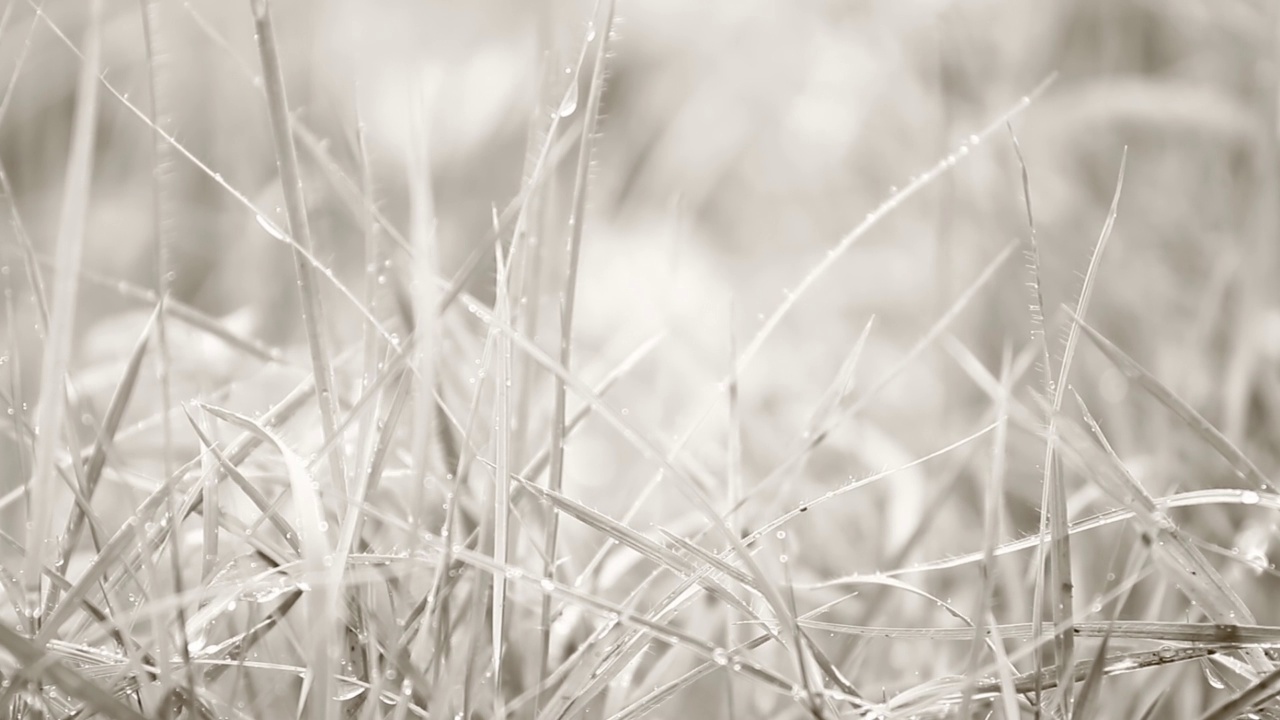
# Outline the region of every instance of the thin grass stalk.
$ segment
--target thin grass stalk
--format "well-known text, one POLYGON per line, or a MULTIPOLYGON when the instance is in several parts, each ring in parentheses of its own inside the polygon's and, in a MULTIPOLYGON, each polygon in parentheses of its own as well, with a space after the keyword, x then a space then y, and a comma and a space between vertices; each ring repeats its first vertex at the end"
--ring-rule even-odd
MULTIPOLYGON (((174 161, 172 148, 157 134, 152 132, 152 162, 153 230, 155 234, 156 260, 156 294, 162 303, 170 296, 173 278, 171 251, 173 240, 169 231, 171 225, 169 213, 175 203, 172 170, 174 161)), ((164 109, 168 96, 167 90, 162 81, 163 63, 168 56, 162 45, 162 4, 156 0, 143 0, 141 6, 145 50, 147 58, 148 82, 152 101, 151 120, 153 127, 158 128, 167 124, 168 116, 164 109)), ((171 419, 167 411, 172 406, 171 359, 169 349, 166 313, 162 312, 156 320, 157 376, 160 392, 162 447, 162 466, 167 477, 172 471, 172 430, 171 419)))
MULTIPOLYGON (((343 283, 305 246, 289 232, 282 229, 271 220, 266 211, 259 207, 183 143, 162 128, 154 127, 148 115, 129 99, 125 93, 104 77, 99 76, 100 85, 124 108, 161 136, 164 141, 237 204, 255 214, 261 227, 275 240, 288 246, 295 255, 295 263, 301 255, 301 261, 317 272, 343 299, 368 324, 398 353, 402 351, 402 342, 375 317, 371 315, 355 293, 343 283)), ((39 13, 38 17, 62 43, 78 57, 84 58, 84 53, 46 13, 39 13)), ((485 303, 458 288, 454 288, 457 297, 478 308, 485 307, 485 303)), ((379 221, 390 234, 395 228, 383 219, 379 221)), ((396 233, 397 242, 406 247, 409 243, 396 233)), ((455 296, 447 295, 442 304, 452 300, 455 296)), ((450 285, 446 280, 438 280, 441 284, 450 285)), ((27 1, 34 6, 34 0, 27 1)))
MULTIPOLYGON (((1102 463, 1095 463, 1092 458, 1085 459, 1093 478, 1107 493, 1132 510, 1147 536, 1153 539, 1150 549, 1163 570, 1171 576, 1172 584, 1214 621, 1229 627, 1239 622, 1254 623, 1254 617, 1250 609, 1217 570, 1176 525, 1124 466, 1082 400, 1076 396, 1081 411, 1103 453, 1102 463)), ((1242 653, 1255 677, 1271 670, 1271 662, 1259 651, 1246 649, 1242 653)), ((1080 429, 1063 422, 1062 444, 1064 449, 1076 453, 1088 447, 1084 438, 1070 439, 1080 429)), ((1250 670, 1246 668, 1245 675, 1249 677, 1250 670)))
POLYGON ((1032 101, 1042 94, 1056 78, 1055 74, 1049 76, 991 123, 974 134, 961 146, 963 152, 956 151, 946 156, 898 190, 866 216, 863 221, 841 238, 833 249, 826 254, 805 276, 769 316, 753 338, 744 349, 738 360, 740 373, 754 357, 785 316, 811 287, 836 264, 839 259, 881 221, 914 195, 949 171, 971 154, 971 150, 985 141, 1013 118, 1031 105, 1032 101))
POLYGON ((38 628, 43 569, 56 557, 57 542, 52 532, 54 479, 59 435, 65 418, 65 379, 70 359, 78 290, 77 274, 81 264, 93 166, 98 105, 98 79, 101 50, 101 0, 90 0, 84 41, 85 53, 78 80, 64 193, 60 210, 56 252, 58 267, 55 277, 53 304, 42 365, 40 401, 36 425, 39 430, 34 456, 34 464, 28 487, 28 509, 25 556, 22 565, 22 576, 29 603, 29 630, 34 633, 38 628))
MULTIPOLYGON (((493 558, 500 566, 509 566, 511 499, 512 488, 510 448, 511 438, 511 342, 506 336, 498 333, 495 359, 495 379, 494 446, 496 471, 495 476, 493 558)), ((495 718, 505 717, 505 707, 503 665, 506 615, 507 583, 506 574, 494 578, 492 589, 493 681, 495 718)), ((495 244, 497 277, 496 284, 495 310, 500 321, 509 323, 511 315, 508 295, 509 263, 503 256, 500 244, 495 244)))
MULTIPOLYGON (((1054 646, 1060 675, 1058 679, 1062 713, 1068 717, 1072 715, 1074 677, 1070 671, 1073 665, 1074 642, 1071 627, 1074 611, 1067 497, 1061 462, 1056 453, 1058 417, 1066 394, 1067 382, 1081 332, 1078 322, 1072 322, 1053 394, 1042 469, 1044 474, 1041 507, 1048 510, 1047 515, 1041 510, 1040 536, 1049 538, 1049 574, 1051 585, 1052 616, 1056 632, 1054 646)), ((1127 148, 1122 155, 1111 205, 1082 286, 1076 310, 1076 316, 1083 316, 1088 307, 1096 281, 1102 256, 1114 228, 1124 181, 1127 158, 1127 148)), ((1033 604, 1035 613, 1039 614, 1043 576, 1037 563, 1037 590, 1033 604)))
POLYGON ((413 405, 412 482, 419 505, 425 502, 426 481, 435 457, 435 398, 437 351, 441 337, 437 308, 440 302, 440 293, 435 282, 439 269, 436 230, 436 212, 433 194, 428 141, 430 89, 409 88, 410 95, 414 98, 410 132, 411 142, 410 160, 407 165, 410 212, 410 239, 412 250, 411 299, 414 333, 413 356, 417 387, 413 405))
POLYGON ((1270 491, 1274 487, 1269 477, 1222 432, 1167 386, 1079 317, 1072 314, 1077 325, 1128 380, 1135 382, 1161 404, 1171 411, 1192 431, 1202 439, 1232 466, 1238 478, 1259 491, 1270 491))
MULTIPOLYGON (((27 448, 28 444, 23 441, 24 429, 23 410, 25 403, 21 380, 23 366, 18 349, 16 330, 17 326, 15 308, 14 283, 10 267, 6 264, 0 266, 0 278, 5 314, 7 342, 5 355, 8 359, 9 403, 8 413, 12 426, 11 430, 14 440, 15 451, 14 462, 18 477, 27 477, 30 470, 27 448)), ((15 603, 16 617, 22 617, 25 613, 25 592, 11 593, 10 602, 15 603)), ((0 503, 0 525, 8 526, 10 522, 15 524, 20 521, 4 503, 0 503)), ((5 198, 12 206, 12 198, 5 198)), ((0 167, 0 179, 4 170, 0 167)))
MULTIPOLYGON (((291 130, 284 78, 275 36, 269 0, 251 0, 269 117, 283 192, 289 234, 296 239, 293 255, 303 323, 311 359, 322 425, 326 440, 334 437, 337 425, 337 403, 333 388, 333 378, 323 331, 323 310, 314 265, 299 249, 311 255, 314 245, 311 235, 301 172, 291 130)), ((343 498, 347 496, 345 466, 341 443, 334 443, 329 451, 330 469, 335 487, 343 498)))
MULTIPOLYGON (((449 583, 449 573, 455 569, 455 563, 452 553, 456 538, 462 535, 458 509, 462 501, 461 491, 474 459, 474 444, 471 440, 480 417, 480 404, 486 384, 485 378, 481 378, 477 383, 471 399, 461 450, 457 456, 452 478, 452 485, 439 534, 446 541, 443 551, 443 556, 436 569, 431 588, 427 594, 424 614, 427 627, 434 628, 436 636, 435 652, 431 656, 429 669, 434 686, 438 683, 447 653, 447 620, 449 613, 449 596, 446 590, 449 583)), ((486 339, 481 361, 482 366, 489 367, 494 344, 494 334, 490 333, 486 339)))
MULTIPOLYGON (((32 47, 35 30, 39 23, 42 8, 31 0, 27 3, 33 6, 37 11, 33 16, 26 30, 3 96, 0 100, 0 125, 7 116, 18 84, 18 80, 22 73, 32 47)), ((16 3, 9 3, 5 9, 3 17, 0 17, 0 29, 7 31, 10 14, 16 3)))
MULTIPOLYGON (((604 82, 607 51, 615 15, 615 0, 606 0, 603 12, 603 31, 599 33, 585 109, 583 113, 583 127, 575 172, 569 219, 569 236, 567 240, 567 265, 564 285, 560 298, 560 330, 559 365, 567 371, 571 371, 573 326, 582 238, 587 200, 592 149, 598 121, 604 82)), ((548 489, 559 494, 563 486, 567 391, 565 382, 557 376, 554 380, 548 489)), ((559 512, 554 510, 548 515, 544 547, 546 562, 545 578, 554 579, 558 553, 559 512)), ((541 611, 544 653, 538 683, 546 676, 545 650, 549 645, 551 596, 544 594, 541 611)), ((577 93, 576 84, 566 92, 577 93)))
POLYGON ((980 569, 982 584, 975 621, 966 674, 970 681, 964 688, 959 715, 962 719, 970 716, 970 705, 972 697, 972 681, 980 660, 987 618, 992 615, 997 568, 994 558, 994 550, 999 540, 1007 457, 1008 421, 1007 408, 1011 391, 1011 376, 1012 354, 1011 347, 1006 344, 1001 364, 1000 379, 1000 393, 996 402, 997 425, 993 442, 993 460, 984 494, 983 519, 983 559, 980 569))
POLYGON ((335 665, 333 652, 338 634, 337 589, 329 583, 328 565, 332 563, 333 551, 326 534, 324 506, 317 485, 300 457, 277 436, 258 421, 215 407, 201 404, 202 408, 216 417, 250 432, 276 448, 284 461, 292 497, 298 512, 302 570, 310 588, 306 604, 309 635, 304 641, 307 660, 306 697, 304 705, 311 717, 323 717, 327 720, 337 720, 338 709, 332 689, 335 665))
POLYGON ((986 619, 992 635, 992 646, 995 650, 996 658, 997 677, 999 681, 999 692, 1000 706, 1005 720, 1020 720, 1022 716, 1018 703, 1018 697, 1014 687, 1013 670, 1014 666, 1007 654, 1004 647, 1004 642, 993 615, 989 613, 986 619))
MULTIPOLYGON (((728 323, 730 328, 729 349, 728 428, 726 455, 726 516, 732 517, 730 530, 739 536, 744 533, 747 521, 743 516, 741 505, 746 501, 743 473, 742 444, 742 421, 739 386, 739 376, 736 370, 736 361, 738 349, 737 335, 733 331, 733 313, 731 305, 728 323)), ((725 613, 725 645, 730 648, 740 644, 739 627, 733 622, 731 614, 725 613)), ((726 675, 725 689, 728 701, 732 707, 732 687, 731 676, 726 675)))
MULTIPOLYGON (((1030 268, 1032 297, 1029 312, 1033 337, 1040 347, 1040 358, 1042 391, 1048 396, 1053 397, 1054 386, 1051 355, 1049 347, 1044 311, 1045 306, 1042 287, 1040 254, 1030 186, 1030 174, 1011 120, 1006 125, 1020 170, 1021 183, 1029 235, 1028 263, 1030 268)), ((1034 622, 1041 623, 1041 587, 1038 582, 1033 592, 1034 622)), ((1037 672, 1043 669, 1043 658, 1037 653, 1034 658, 1034 665, 1037 672)), ((1041 704, 1039 687, 1035 692, 1037 712, 1041 704)), ((1041 560, 1037 560, 1037 567, 1043 567, 1041 560)))
MULTIPOLYGON (((108 447, 115 436, 135 387, 152 331, 162 312, 159 305, 145 327, 126 364, 121 381, 109 402, 100 433, 85 463, 85 484, 83 491, 86 501, 91 501, 106 463, 108 447)), ((59 555, 54 567, 55 572, 65 574, 72 553, 79 540, 88 513, 77 504, 72 510, 61 538, 59 555)), ((56 591, 50 591, 50 597, 56 597, 56 591)))
MULTIPOLYGON (((306 125, 303 119, 295 116, 291 121, 296 138, 330 176, 341 198, 358 222, 363 223, 369 216, 392 244, 407 253, 411 253, 411 243, 376 204, 368 201, 358 184, 346 175, 339 164, 334 160, 326 142, 306 125)), ((441 298, 441 311, 448 308, 455 300, 462 298, 469 304, 483 305, 464 291, 482 265, 481 261, 492 241, 497 239, 499 233, 494 233, 474 249, 449 281, 436 280, 445 289, 441 298)), ((193 21, 215 45, 227 51, 229 56, 238 56, 238 50, 190 3, 183 6, 193 21)), ((523 210, 531 197, 530 186, 526 187, 503 208, 498 225, 503 226, 523 210)), ((555 165, 567 153, 568 145, 562 144, 544 149, 555 165)), ((246 80, 255 80, 254 72, 243 63, 237 62, 237 67, 246 80)), ((174 146, 185 152, 175 141, 174 146)), ((552 125, 559 120, 558 114, 552 125)))
MULTIPOLYGON (((377 316, 379 309, 379 278, 384 276, 383 255, 378 238, 378 224, 372 212, 366 209, 361 224, 365 254, 363 300, 371 315, 377 316)), ((366 131, 361 113, 360 91, 357 87, 356 118, 356 143, 360 169, 360 193, 367 209, 374 206, 374 184, 372 162, 368 151, 366 131)), ((360 327, 363 350, 361 382, 362 389, 367 391, 374 382, 374 378, 379 371, 379 338, 367 324, 360 327)), ((378 415, 378 408, 374 407, 372 411, 364 414, 357 432, 359 455, 356 465, 358 472, 364 473, 368 467, 368 458, 373 440, 373 427, 378 415)))
POLYGON ((799 449, 772 470, 758 485, 768 487, 783 481, 787 475, 796 471, 808 455, 824 442, 841 423, 862 411, 919 356, 935 342, 977 295, 978 291, 987 285, 996 275, 996 271, 1009 259, 1016 247, 1015 241, 1009 243, 987 264, 979 275, 957 298, 946 314, 935 322, 929 329, 888 372, 854 401, 838 405, 828 413, 822 423, 813 427, 799 449))
MULTIPOLYGON (((1280 495, 1245 490, 1225 489, 1213 489, 1179 493, 1152 499, 1155 504, 1165 509, 1210 506, 1252 506, 1280 510, 1280 495)), ((870 577, 895 577, 910 574, 928 574, 979 564, 984 556, 983 550, 884 571, 877 575, 858 573, 797 585, 802 589, 816 589, 836 587, 863 581, 870 577)), ((1130 520, 1143 514, 1130 508, 1105 511, 1071 523, 1069 530, 1073 535, 1110 526, 1130 520)), ((996 548, 994 555, 1000 557, 1038 548, 1042 540, 1037 533, 1024 538, 1005 542, 996 548)), ((764 531, 782 524, 812 506, 805 502, 800 507, 781 516, 764 527, 764 531)), ((1223 548, 1219 554, 1223 557, 1257 569, 1248 558, 1223 548)), ((979 434, 995 429, 993 424, 979 434)), ((961 442, 967 442, 975 438, 970 437, 961 442)))
MULTIPOLYGON (((174 204, 172 183, 173 151, 158 134, 152 132, 152 165, 153 223, 156 247, 156 283, 159 313, 155 321, 156 363, 161 407, 162 465, 165 478, 172 474, 173 432, 169 410, 172 406, 171 360, 165 311, 172 284, 170 251, 172 242, 168 213, 174 204)), ((163 108, 168 96, 161 77, 163 60, 169 56, 161 49, 163 5, 155 0, 143 0, 141 10, 151 103, 151 126, 156 129, 166 124, 166 114, 163 108)), ((216 558, 218 537, 217 518, 216 483, 207 482, 204 487, 206 506, 203 543, 203 578, 209 579, 216 558)), ((190 656, 190 640, 186 635, 186 609, 179 603, 174 610, 174 622, 180 633, 179 644, 180 655, 186 668, 187 691, 181 694, 186 698, 188 712, 195 713, 196 675, 190 656)), ((182 564, 175 534, 169 554, 175 594, 183 595, 182 564)), ((168 504, 169 517, 176 517, 178 510, 176 498, 171 492, 168 504)))
MULTIPOLYGON (((169 296, 165 302, 165 317, 170 320, 177 320, 192 328, 208 335, 251 358, 264 363, 271 363, 287 367, 294 366, 279 348, 269 346, 258 340, 243 334, 228 326, 225 322, 169 296)), ((82 267, 79 281, 111 292, 122 299, 153 310, 160 302, 161 297, 159 293, 124 280, 110 277, 82 267)), ((34 259, 37 264, 52 269, 56 267, 56 261, 47 255, 39 254, 34 259)), ((0 172, 0 188, 7 182, 0 172)), ((14 213, 15 223, 21 223, 14 213)))

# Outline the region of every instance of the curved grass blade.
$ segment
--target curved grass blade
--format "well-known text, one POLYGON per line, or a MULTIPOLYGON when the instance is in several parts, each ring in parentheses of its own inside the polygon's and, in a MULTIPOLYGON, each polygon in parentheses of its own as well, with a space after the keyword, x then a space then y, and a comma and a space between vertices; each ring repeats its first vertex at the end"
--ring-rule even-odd
MULTIPOLYGON (((1214 489, 1179 493, 1155 499, 1158 505, 1166 509, 1215 505, 1252 506, 1280 510, 1280 494, 1260 493, 1250 490, 1214 489)), ((796 586, 802 589, 817 589, 861 582, 870 577, 888 576, 893 577, 914 574, 922 574, 957 568, 981 562, 984 552, 978 551, 882 572, 879 576, 857 573, 796 586)), ((1131 509, 1115 509, 1073 522, 1069 529, 1072 534, 1081 533, 1133 519, 1137 513, 1131 509)), ((1024 538, 1003 543, 994 552, 997 557, 1036 548, 1041 542, 1040 535, 1032 535, 1024 538)), ((1224 555, 1242 562, 1249 560, 1228 551, 1224 555)))
POLYGON ((1004 127, 1010 120, 1028 107, 1056 78, 1056 74, 1048 77, 995 120, 970 137, 964 146, 965 152, 949 154, 923 173, 918 175, 869 213, 864 220, 839 240, 837 244, 796 286, 766 320, 738 359, 738 371, 742 372, 782 320, 804 294, 855 244, 883 219, 917 193, 956 166, 960 159, 968 155, 970 150, 1004 127))

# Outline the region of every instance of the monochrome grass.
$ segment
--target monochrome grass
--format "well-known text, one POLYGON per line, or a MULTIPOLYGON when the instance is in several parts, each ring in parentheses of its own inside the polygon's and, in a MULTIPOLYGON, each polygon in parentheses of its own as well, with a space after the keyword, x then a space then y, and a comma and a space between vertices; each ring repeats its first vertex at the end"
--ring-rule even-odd
POLYGON ((734 1, 403 2, 15 0, 0 20, 0 718, 630 719, 635 718, 1280 718, 1280 574, 1273 563, 1280 499, 1272 480, 1280 464, 1280 88, 1275 9, 1256 2, 861 3, 734 1))

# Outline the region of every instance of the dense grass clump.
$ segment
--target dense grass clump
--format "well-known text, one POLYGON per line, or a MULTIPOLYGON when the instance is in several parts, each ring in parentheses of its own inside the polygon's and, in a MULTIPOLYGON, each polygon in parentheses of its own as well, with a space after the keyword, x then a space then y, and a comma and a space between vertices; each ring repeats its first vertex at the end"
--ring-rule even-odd
POLYGON ((1275 9, 1256 2, 846 3, 720 0, 588 3, 15 0, 0 18, 0 526, 0 717, 7 718, 798 718, 1280 718, 1280 616, 1275 597, 1280 414, 1280 166, 1275 9))

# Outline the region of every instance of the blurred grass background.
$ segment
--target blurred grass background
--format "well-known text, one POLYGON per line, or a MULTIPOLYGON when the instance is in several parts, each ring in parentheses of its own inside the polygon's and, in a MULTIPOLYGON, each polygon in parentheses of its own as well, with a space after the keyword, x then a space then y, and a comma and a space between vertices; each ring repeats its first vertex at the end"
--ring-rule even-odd
MULTIPOLYGON (((721 0, 695 2, 621 2, 593 162, 574 350, 584 377, 598 377, 653 332, 667 332, 658 352, 612 389, 610 400, 658 437, 677 436, 700 409, 690 404, 728 372, 731 338, 749 339, 791 288, 866 214, 1056 72, 1051 88, 1012 122, 1029 174, 1050 340, 1056 343, 1106 215, 1124 147, 1129 161, 1115 234, 1104 259, 1089 320, 1219 427, 1268 473, 1280 462, 1280 296, 1279 12, 1258 0, 1089 0, 1053 3, 721 0)), ((429 86, 429 151, 441 269, 448 276, 490 238, 493 219, 521 189, 528 138, 542 132, 570 81, 592 8, 585 2, 297 2, 273 2, 292 108, 350 178, 361 173, 354 130, 365 123, 378 204, 397 227, 407 227, 408 86, 429 86)), ((960 157, 955 167, 884 220, 804 296, 741 379, 744 471, 750 485, 783 461, 867 320, 876 317, 858 373, 863 388, 891 369, 1009 239, 1028 237, 1019 161, 1004 130, 960 157)), ((298 365, 267 368, 194 331, 173 341, 176 398, 216 396, 228 406, 264 410, 295 383, 306 358, 289 252, 210 177, 180 157, 166 168, 173 297, 284 351, 298 365)), ((0 41, 0 159, 10 187, 0 233, 6 292, 0 389, 18 417, 32 417, 41 346, 14 217, 43 258, 52 255, 79 61, 55 32, 80 39, 86 18, 78 1, 7 4, 0 41)), ((195 0, 159 4, 160 125, 260 208, 282 204, 247 3, 195 0)), ((81 285, 73 376, 88 438, 151 308, 123 297, 118 283, 155 287, 152 129, 114 98, 103 97, 84 268, 103 280, 81 285)), ((965 459, 936 461, 813 511, 791 530, 793 572, 804 581, 881 568, 917 533, 905 563, 981 549, 981 482, 991 453, 981 448, 965 459)), ((948 444, 986 423, 989 400, 939 344, 906 370, 855 420, 840 427, 782 493, 789 501, 751 509, 756 525, 802 499, 948 444)), ((1085 343, 1072 377, 1117 450, 1153 494, 1238 484, 1227 464, 1085 343)), ((603 424, 588 424, 569 446, 566 493, 617 517, 655 467, 603 424)), ((995 374, 1003 346, 1021 349, 1031 337, 1029 269, 1015 258, 949 332, 995 374)), ((351 288, 365 275, 360 219, 343 202, 328 170, 304 152, 304 174, 318 256, 351 288)), ((103 77, 148 113, 147 59, 137 3, 105 3, 103 77)), ((867 641, 856 674, 867 685, 901 689, 959 662, 965 652, 926 652, 911 641, 867 641)), ((1176 515, 1186 530, 1235 553, 1267 555, 1277 528, 1269 515, 1208 506, 1176 515)), ((1015 431, 1010 448, 1008 540, 1036 530, 1042 439, 1015 431)), ((1083 610, 1103 588, 1135 533, 1111 528, 1080 538, 1076 581, 1083 610)), ((156 483, 156 437, 144 434, 115 448, 115 481, 133 492, 156 483)), ((1277 623, 1274 577, 1224 561, 1224 571, 1263 623, 1277 623)), ((1186 602, 1158 580, 1141 585, 1132 603, 1147 619, 1187 620, 1186 602)), ((441 372, 459 382, 475 371, 478 325, 458 318, 474 338, 444 345, 441 372)), ((716 475, 725 461, 725 422, 713 419, 687 451, 716 475)), ((0 492, 26 481, 15 432, 0 437, 0 492)), ((693 523, 671 493, 648 503, 635 526, 693 523)), ((343 348, 359 340, 358 316, 329 291, 330 329, 343 348)), ((1086 480, 1072 479, 1072 518, 1111 506, 1086 480)), ((972 593, 972 575, 939 573, 921 581, 942 597, 972 593)), ((567 522, 565 552, 588 558, 600 534, 567 522)), ((1209 704, 1215 689, 1190 666, 1195 682, 1178 687, 1188 709, 1209 704)), ((941 624, 949 618, 904 604, 886 625, 941 624)), ((493 255, 467 288, 486 303, 493 300, 493 255)), ((1142 705, 1148 692, 1134 682, 1116 704, 1114 718, 1142 705)), ((1001 620, 1027 621, 1029 609, 1006 598, 1001 620)), ((572 178, 571 158, 553 173, 563 197, 572 178)), ((549 221, 539 241, 558 248, 564 231, 549 221)), ((554 321, 536 339, 549 351, 557 346, 554 321)), ((20 502, 8 505, 5 526, 21 523, 20 502)), ((140 419, 155 409, 141 400, 130 411, 140 419)), ((538 404, 527 423, 546 422, 538 404)), ((408 273, 394 255, 392 275, 408 273)))

